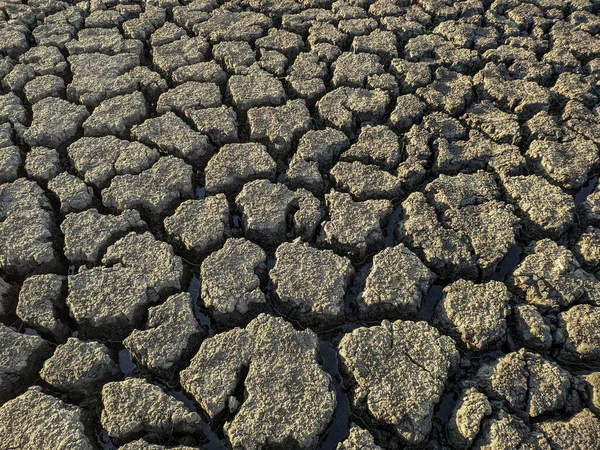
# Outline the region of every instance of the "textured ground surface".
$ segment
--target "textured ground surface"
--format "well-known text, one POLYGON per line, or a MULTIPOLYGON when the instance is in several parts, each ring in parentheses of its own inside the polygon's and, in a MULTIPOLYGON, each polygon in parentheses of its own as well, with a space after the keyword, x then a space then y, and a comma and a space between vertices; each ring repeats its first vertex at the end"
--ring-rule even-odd
POLYGON ((600 443, 600 111, 600 4, 591 0, 0 0, 0 450, 17 449, 402 449, 600 449, 600 443))

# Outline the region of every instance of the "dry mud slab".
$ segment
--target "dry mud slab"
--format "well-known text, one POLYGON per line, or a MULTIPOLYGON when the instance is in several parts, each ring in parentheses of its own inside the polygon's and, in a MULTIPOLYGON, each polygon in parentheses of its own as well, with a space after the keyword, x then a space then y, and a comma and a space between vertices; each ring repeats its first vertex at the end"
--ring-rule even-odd
POLYGON ((169 449, 434 450, 600 450, 600 2, 585 0, 0 0, 0 450, 160 450, 169 449))

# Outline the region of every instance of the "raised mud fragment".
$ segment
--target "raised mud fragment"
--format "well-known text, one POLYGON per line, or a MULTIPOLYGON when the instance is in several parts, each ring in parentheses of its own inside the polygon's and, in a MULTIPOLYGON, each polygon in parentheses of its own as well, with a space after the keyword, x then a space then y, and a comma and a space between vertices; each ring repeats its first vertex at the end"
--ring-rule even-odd
POLYGON ((347 258, 335 254, 330 250, 319 250, 297 240, 291 243, 283 243, 277 248, 275 267, 268 273, 275 288, 278 304, 292 317, 296 320, 322 326, 342 323, 344 316, 344 296, 354 271, 350 262, 347 258), (314 283, 315 276, 319 279, 321 283, 314 283))
POLYGON ((173 377, 178 369, 182 367, 184 361, 191 357, 205 335, 194 315, 191 296, 187 293, 181 293, 169 297, 163 304, 148 309, 148 320, 144 329, 135 330, 123 341, 123 345, 128 349, 136 360, 150 371, 167 380, 173 377))
POLYGON ((368 200, 360 202, 354 202, 349 194, 339 193, 332 190, 325 198, 329 211, 329 220, 323 223, 320 239, 330 245, 338 252, 357 260, 362 260, 366 255, 368 251, 375 251, 383 246, 383 225, 393 210, 392 203, 388 200, 368 200))
POLYGON ((158 117, 148 119, 141 124, 133 127, 131 131, 132 137, 147 145, 153 145, 165 152, 172 155, 183 159, 190 164, 196 167, 202 167, 214 152, 214 149, 207 136, 201 134, 193 130, 173 112, 168 112, 158 117))
POLYGON ((216 250, 231 234, 229 222, 230 217, 228 201, 223 193, 200 200, 188 200, 180 204, 173 214, 164 220, 165 230, 174 240, 182 245, 188 251, 197 256, 205 255, 211 251, 216 250))
POLYGON ((80 408, 66 403, 50 395, 44 393, 41 388, 36 386, 31 388, 24 394, 0 407, 0 441, 8 448, 17 448, 25 450, 32 450, 47 447, 62 449, 70 448, 80 450, 91 450, 95 448, 93 441, 86 434, 82 418, 83 413, 80 408), (23 432, 24 428, 28 432, 23 432))
POLYGON ((337 445, 336 450, 382 450, 382 448, 376 444, 372 435, 367 431, 354 424, 351 424, 349 436, 337 445))
POLYGON ((600 308, 595 306, 583 304, 584 305, 576 305, 558 315, 559 323, 554 339, 561 347, 558 352, 558 356, 562 361, 577 363, 587 363, 593 365, 597 365, 600 361, 600 328, 599 324, 600 316, 600 308))
POLYGON ((235 200, 236 205, 240 213, 243 227, 246 238, 268 247, 279 244, 289 238, 300 237, 306 241, 310 241, 314 235, 323 214, 319 200, 303 188, 296 191, 289 190, 284 184, 274 184, 267 180, 256 180, 246 184, 235 200))
POLYGON ((481 351, 499 348, 505 340, 507 329, 506 319, 510 311, 509 304, 511 297, 504 284, 497 281, 491 281, 487 283, 477 284, 467 280, 459 280, 444 288, 444 295, 438 303, 434 313, 433 323, 442 330, 460 342, 466 349, 481 351))
POLYGON ((262 314, 243 329, 238 328, 215 336, 204 341, 189 367, 181 373, 181 382, 186 392, 193 396, 212 420, 216 420, 228 410, 234 417, 224 423, 224 434, 232 447, 256 448, 266 445, 287 445, 302 449, 317 449, 319 438, 331 421, 336 404, 335 395, 328 376, 319 363, 319 341, 311 330, 297 331, 282 319, 262 314), (240 405, 233 395, 242 382, 246 393, 240 405), (277 418, 268 414, 275 409, 279 412, 277 418))
MULTIPOLYGON (((38 373, 44 361, 51 356, 52 351, 48 343, 40 337, 18 333, 15 329, 0 323, 0 402, 5 402, 19 394, 38 378, 38 373)), ((6 436, 7 440, 16 438, 16 436, 6 436)), ((3 430, 0 426, 0 436, 3 430)))
POLYGON ((114 136, 107 136, 103 137, 83 137, 71 144, 67 150, 70 159, 77 173, 89 184, 102 189, 115 175, 138 174, 144 170, 150 168, 159 158, 159 153, 143 144, 120 139, 114 136))
POLYGON ((70 315, 76 322, 80 336, 87 338, 99 337, 100 338, 123 339, 139 324, 148 306, 157 300, 156 296, 149 294, 148 289, 149 284, 145 277, 132 269, 115 267, 110 268, 99 267, 90 269, 82 269, 76 274, 68 277, 69 293, 66 300, 70 315))
POLYGON ((33 120, 31 125, 23 135, 25 141, 32 146, 42 146, 52 148, 56 148, 66 144, 75 137, 80 128, 89 115, 88 110, 83 106, 74 104, 59 98, 50 97, 37 102, 33 107, 33 120))
POLYGON ((136 210, 126 210, 119 215, 103 215, 93 208, 83 212, 67 214, 60 227, 64 235, 65 246, 64 251, 65 256, 72 264, 98 264, 108 246, 130 231, 137 229, 143 229, 146 225, 136 210))
POLYGON ((527 304, 523 305, 517 305, 513 307, 513 318, 515 325, 516 331, 520 340, 525 347, 541 352, 548 351, 553 344, 552 330, 542 315, 535 306, 527 304))
POLYGON ((156 110, 157 114, 163 114, 171 111, 183 114, 187 110, 193 108, 215 108, 221 106, 221 93, 218 86, 213 83, 204 83, 193 81, 189 81, 178 86, 160 95, 157 103, 156 110))
POLYGON ((92 187, 87 186, 85 182, 76 176, 65 172, 63 172, 49 181, 48 188, 58 199, 60 203, 60 210, 61 214, 66 214, 72 212, 76 212, 84 210, 90 207, 95 199, 92 187))
POLYGON ((573 223, 574 204, 572 198, 558 187, 551 184, 537 174, 525 176, 507 177, 503 180, 503 185, 509 199, 514 202, 517 207, 516 213, 521 219, 524 230, 530 237, 544 237, 557 238, 567 230, 573 223))
POLYGON ((245 183, 261 178, 274 180, 276 171, 276 163, 266 150, 264 145, 256 143, 225 144, 208 163, 205 172, 205 180, 207 192, 222 192, 230 194, 240 190, 245 183))
POLYGON ((392 317, 395 318, 411 318, 416 317, 422 303, 423 298, 437 277, 420 261, 418 257, 401 243, 392 248, 387 248, 374 256, 373 261, 373 266, 367 277, 364 290, 357 298, 358 313, 364 318, 375 319, 392 317))
POLYGON ((71 333, 65 321, 65 305, 64 301, 66 290, 66 277, 53 274, 37 275, 27 278, 24 282, 19 293, 19 299, 16 310, 16 314, 24 323, 33 328, 43 336, 49 337, 53 342, 64 342, 71 333))
POLYGON ((344 151, 340 157, 340 161, 358 161, 364 164, 371 164, 376 165, 387 171, 391 171, 397 166, 400 161, 401 157, 400 145, 398 136, 386 126, 382 125, 376 126, 365 125, 360 131, 357 141, 348 149, 344 151))
POLYGON ((483 365, 479 370, 476 378, 479 386, 490 398, 503 401, 509 407, 517 411, 524 411, 532 418, 548 412, 560 410, 565 406, 571 385, 571 375, 555 363, 537 354, 526 351, 523 349, 518 352, 511 353, 500 358, 489 365, 483 365))
POLYGON ((480 430, 482 420, 493 412, 491 406, 486 396, 473 387, 471 387, 462 392, 446 426, 449 442, 458 449, 466 450, 470 447, 480 430))
POLYGON ((340 87, 324 95, 317 103, 316 106, 318 116, 324 125, 339 129, 349 136, 355 135, 359 124, 365 122, 378 122, 382 120, 390 101, 389 95, 380 89, 372 90, 368 90, 360 88, 340 87))
POLYGON ((248 111, 248 123, 250 130, 250 140, 260 142, 267 146, 269 153, 276 159, 285 159, 289 154, 293 145, 302 135, 312 128, 313 119, 312 119, 303 99, 289 101, 284 105, 276 107, 270 107, 254 108, 248 111))
POLYGON ((131 378, 124 381, 107 383, 102 390, 102 402, 103 406, 101 418, 102 425, 107 431, 110 437, 118 441, 128 441, 149 433, 168 438, 173 433, 197 433, 201 428, 201 418, 197 413, 189 411, 182 402, 167 394, 160 388, 142 379, 131 378))
POLYGON ((57 252, 54 247, 53 233, 56 227, 51 205, 43 190, 34 182, 21 178, 11 183, 0 185, 0 264, 7 273, 22 277, 30 274, 57 271, 61 268, 57 252))
POLYGON ((600 162, 597 145, 591 141, 583 139, 578 139, 565 143, 537 140, 532 142, 526 154, 530 159, 536 171, 568 191, 574 191, 581 187, 588 180, 588 175, 600 162))
POLYGON ((311 130, 305 133, 300 139, 295 157, 305 161, 316 162, 319 168, 328 169, 332 166, 342 151, 346 150, 350 145, 349 141, 346 135, 340 131, 330 128, 326 128, 322 130, 311 130))
POLYGON ((51 149, 44 147, 33 147, 27 154, 25 160, 25 170, 30 178, 41 182, 48 181, 57 175, 62 171, 62 168, 58 153, 55 149, 51 149))
POLYGON ((583 270, 571 252, 567 249, 548 239, 544 239, 533 244, 529 249, 529 254, 514 271, 508 282, 524 297, 525 301, 543 311, 567 308, 574 304, 584 302, 596 305, 600 303, 600 282, 592 275, 583 270))
POLYGON ((344 336, 339 345, 341 363, 350 384, 352 405, 356 412, 369 423, 383 426, 387 431, 381 431, 382 437, 396 445, 417 444, 423 442, 431 431, 434 408, 440 400, 449 373, 458 361, 458 353, 451 339, 440 334, 424 322, 383 321, 381 326, 367 328, 361 327, 344 336))
POLYGON ((83 124, 84 135, 90 137, 96 137, 112 135, 122 138, 128 138, 132 126, 140 123, 148 117, 148 105, 144 96, 141 92, 135 92, 131 94, 120 95, 103 101, 93 112, 83 124))
POLYGON ((238 141, 238 124, 237 115, 233 108, 223 105, 218 108, 209 108, 197 110, 187 110, 186 115, 195 125, 199 132, 205 134, 217 145, 229 144, 238 141))
POLYGON ((100 342, 90 341, 84 341, 71 337, 64 344, 57 347, 52 357, 46 361, 40 373, 40 377, 47 383, 57 390, 64 392, 75 398, 93 397, 98 395, 104 383, 118 379, 122 374, 109 349, 100 342))
POLYGON ((388 172, 382 170, 375 166, 361 163, 357 161, 350 163, 342 161, 336 164, 330 172, 330 175, 335 182, 337 189, 343 192, 349 192, 356 199, 360 201, 372 199, 388 199, 393 200, 401 197, 403 184, 401 180, 388 172))
POLYGON ((193 187, 192 180, 193 174, 192 167, 176 157, 170 156, 160 157, 153 166, 135 175, 130 174, 120 175, 113 178, 111 185, 102 191, 103 204, 107 207, 122 211, 126 209, 138 209, 149 216, 154 217, 161 217, 180 202, 193 197, 193 187))
POLYGON ((536 428, 542 432, 551 447, 568 449, 587 448, 594 448, 600 446, 600 420, 589 409, 585 409, 566 420, 550 420, 542 422, 536 428))
POLYGON ((264 293, 260 290, 261 282, 266 278, 266 254, 259 246, 242 238, 227 240, 222 248, 208 256, 202 263, 200 274, 202 283, 201 290, 201 296, 204 306, 211 311, 215 320, 219 325, 228 326, 245 322, 246 317, 251 317, 265 308, 266 304, 264 293))

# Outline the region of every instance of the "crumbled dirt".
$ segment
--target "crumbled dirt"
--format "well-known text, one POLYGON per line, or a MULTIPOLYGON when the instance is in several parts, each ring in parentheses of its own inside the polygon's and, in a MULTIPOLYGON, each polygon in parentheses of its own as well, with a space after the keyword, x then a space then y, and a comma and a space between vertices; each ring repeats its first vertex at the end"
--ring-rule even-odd
POLYGON ((0 449, 232 449, 342 450, 347 449, 600 449, 600 2, 584 0, 0 0, 0 449))

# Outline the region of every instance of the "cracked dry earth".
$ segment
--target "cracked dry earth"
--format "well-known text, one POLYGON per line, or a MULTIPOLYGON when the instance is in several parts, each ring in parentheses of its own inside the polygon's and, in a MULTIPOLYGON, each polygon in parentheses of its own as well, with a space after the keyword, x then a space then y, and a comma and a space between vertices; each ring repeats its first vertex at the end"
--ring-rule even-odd
POLYGON ((319 449, 600 450, 600 153, 600 3, 589 0, 0 0, 0 450, 319 449))

